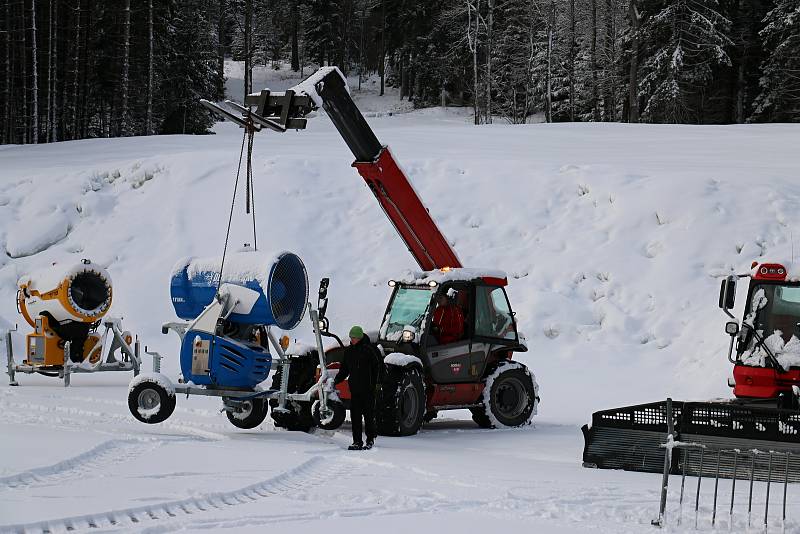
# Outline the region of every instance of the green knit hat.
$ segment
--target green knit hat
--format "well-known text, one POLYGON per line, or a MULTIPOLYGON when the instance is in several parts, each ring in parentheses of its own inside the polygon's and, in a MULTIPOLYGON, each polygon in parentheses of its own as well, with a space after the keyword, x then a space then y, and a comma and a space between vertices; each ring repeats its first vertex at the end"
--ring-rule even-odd
POLYGON ((355 339, 360 339, 364 337, 364 332, 362 327, 357 325, 351 328, 349 333, 349 337, 355 339))

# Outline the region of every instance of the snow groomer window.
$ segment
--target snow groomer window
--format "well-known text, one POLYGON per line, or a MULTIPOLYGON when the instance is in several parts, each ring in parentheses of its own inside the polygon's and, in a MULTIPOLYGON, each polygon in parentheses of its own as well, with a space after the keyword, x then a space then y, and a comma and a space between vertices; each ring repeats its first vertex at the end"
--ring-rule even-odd
POLYGON ((506 296, 502 288, 483 287, 476 287, 476 317, 475 332, 476 336, 508 339, 515 340, 517 336, 513 319, 506 296))

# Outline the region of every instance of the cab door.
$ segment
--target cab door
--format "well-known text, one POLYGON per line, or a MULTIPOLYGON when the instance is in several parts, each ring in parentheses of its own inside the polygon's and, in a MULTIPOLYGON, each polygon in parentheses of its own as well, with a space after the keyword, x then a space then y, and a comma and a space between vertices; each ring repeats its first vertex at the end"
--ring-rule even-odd
POLYGON ((471 369, 481 377, 489 360, 489 353, 505 347, 511 350, 519 350, 520 348, 515 318, 511 310, 505 290, 500 286, 479 285, 475 287, 475 295, 473 335, 474 348, 472 352, 471 369))
POLYGON ((435 308, 431 313, 431 319, 428 326, 428 331, 426 351, 430 364, 430 371, 434 382, 441 384, 469 382, 474 381, 474 377, 470 370, 471 366, 471 354, 474 348, 471 342, 471 323, 473 295, 472 286, 465 284, 449 284, 441 287, 436 296, 448 295, 449 305, 458 306, 464 318, 464 329, 460 339, 440 345, 435 329, 434 318, 436 314, 435 308))

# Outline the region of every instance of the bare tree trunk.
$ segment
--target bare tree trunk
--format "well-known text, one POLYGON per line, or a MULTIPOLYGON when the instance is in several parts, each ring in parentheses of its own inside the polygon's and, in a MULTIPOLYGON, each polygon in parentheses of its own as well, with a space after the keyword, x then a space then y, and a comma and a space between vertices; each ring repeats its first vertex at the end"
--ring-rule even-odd
POLYGON ((363 74, 364 74, 364 56, 363 51, 365 43, 365 31, 366 9, 366 3, 362 7, 360 22, 359 51, 359 56, 358 61, 359 65, 358 70, 358 89, 361 90, 363 74))
MULTIPOLYGON (((218 78, 217 97, 220 100, 224 99, 225 93, 225 77, 224 73, 225 45, 225 32, 226 10, 226 0, 219 0, 218 7, 217 36, 217 74, 218 78)), ((293 7, 296 2, 292 2, 293 7)), ((152 16, 152 7, 151 14, 152 16)))
POLYGON ((53 0, 49 0, 48 7, 48 46, 47 85, 47 101, 45 127, 45 142, 50 142, 51 122, 52 115, 51 96, 53 92, 52 87, 53 48, 53 0))
POLYGON ((405 53, 401 51, 399 56, 400 76, 400 98, 401 100, 408 95, 408 71, 406 67, 405 60, 405 53))
POLYGON ((616 76, 616 49, 615 44, 616 40, 615 17, 615 12, 616 8, 613 0, 606 0, 605 40, 604 45, 605 64, 604 67, 604 115, 606 121, 616 121, 616 86, 615 82, 616 76))
POLYGON ((58 133, 59 113, 57 94, 58 95, 58 0, 50 0, 54 3, 53 10, 52 36, 53 41, 52 48, 52 92, 49 98, 52 102, 52 108, 49 138, 51 142, 57 142, 59 139, 58 133))
POLYGON ((299 15, 297 6, 297 2, 292 1, 291 4, 292 32, 291 55, 291 67, 294 72, 298 72, 300 70, 299 47, 299 15))
POLYGON ((38 51, 36 31, 36 9, 35 0, 31 0, 31 21, 32 35, 31 42, 32 64, 33 81, 32 94, 32 119, 31 123, 32 135, 32 144, 38 144, 39 140, 39 127, 38 104, 39 95, 38 70, 38 51))
POLYGON ((89 92, 88 88, 89 68, 89 30, 91 27, 91 18, 92 14, 91 5, 87 3, 87 9, 83 9, 84 23, 84 30, 82 34, 81 55, 80 62, 81 66, 80 93, 80 105, 79 109, 80 123, 80 137, 85 139, 88 135, 88 125, 89 121, 88 110, 88 102, 89 92))
POLYGON ((253 9, 252 0, 245 0, 245 17, 244 40, 244 96, 246 96, 252 92, 252 25, 253 9))
POLYGON ((546 111, 545 109, 546 122, 550 123, 553 122, 552 111, 552 62, 553 40, 553 35, 555 19, 555 3, 551 0, 550 7, 550 13, 548 14, 547 33, 547 53, 546 51, 547 61, 546 90, 546 111))
POLYGON ((638 83, 639 45, 638 33, 640 25, 641 19, 637 4, 637 0, 630 0, 629 8, 629 12, 631 28, 631 56, 629 76, 629 112, 628 123, 639 123, 638 83))
POLYGON ((120 120, 117 126, 117 135, 120 136, 129 134, 126 127, 128 115, 129 95, 129 69, 130 47, 130 0, 124 0, 123 7, 123 50, 121 82, 122 83, 121 92, 121 103, 120 120))
POLYGON ((24 1, 20 5, 20 13, 21 33, 22 37, 21 42, 22 45, 20 51, 21 57, 22 91, 21 95, 23 103, 22 130, 22 144, 28 144, 30 137, 30 131, 28 121, 29 117, 28 98, 28 89, 27 82, 28 78, 27 65, 27 50, 28 52, 26 20, 25 11, 26 11, 24 1))
POLYGON ((4 102, 4 111, 3 134, 2 139, 4 143, 13 143, 13 133, 11 125, 11 97, 12 93, 11 86, 12 75, 11 64, 11 44, 12 22, 10 2, 5 1, 5 20, 6 24, 5 33, 5 49, 6 53, 5 60, 5 79, 4 102))
POLYGON ((570 0, 570 38, 569 61, 569 99, 570 121, 575 122, 575 61, 577 52, 576 31, 575 0, 570 0))
POLYGON ((79 104, 79 90, 80 68, 80 53, 81 31, 81 0, 77 0, 77 7, 75 11, 75 24, 73 64, 74 68, 72 114, 72 139, 79 139, 79 134, 78 122, 79 118, 78 112, 79 104))
POLYGON ((473 70, 473 95, 474 125, 480 124, 479 100, 479 81, 478 58, 478 38, 479 20, 480 0, 476 0, 476 4, 473 8, 472 0, 466 0, 468 12, 468 17, 467 38, 469 47, 472 54, 473 70), (474 15, 475 25, 474 30, 472 29, 473 11, 474 15))
POLYGON ((492 124, 492 64, 493 30, 494 16, 495 0, 488 0, 487 27, 486 65, 486 111, 486 124, 492 124))
MULTIPOLYGON (((743 35, 739 35, 737 41, 741 41, 737 43, 738 53, 738 62, 736 88, 735 119, 737 124, 741 124, 745 122, 744 109, 745 75, 745 55, 747 47, 746 37, 743 35)), ((737 12, 734 16, 740 16, 745 7, 746 0, 739 0, 737 7, 737 12)))
POLYGON ((379 63, 380 87, 380 96, 384 96, 385 90, 385 65, 386 43, 385 44, 386 36, 386 15, 385 4, 386 0, 381 0, 381 39, 379 63))
POLYGON ((590 66, 592 73, 592 98, 593 120, 597 122, 601 120, 599 105, 599 98, 597 64, 597 0, 591 0, 591 37, 590 66))
POLYGON ((154 83, 154 60, 153 9, 153 0, 148 0, 148 44, 149 48, 148 53, 148 72, 147 101, 145 127, 145 135, 152 135, 152 116, 154 83))

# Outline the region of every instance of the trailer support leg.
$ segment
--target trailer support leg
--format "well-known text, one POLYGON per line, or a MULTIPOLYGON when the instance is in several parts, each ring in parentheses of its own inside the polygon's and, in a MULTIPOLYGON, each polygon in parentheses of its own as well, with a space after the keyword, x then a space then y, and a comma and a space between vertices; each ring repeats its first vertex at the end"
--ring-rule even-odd
POLYGON ((70 387, 71 364, 72 364, 70 356, 71 352, 71 341, 66 341, 64 348, 64 363, 61 375, 64 381, 64 387, 70 387))
POLYGON ((19 386, 15 379, 15 371, 16 373, 14 358, 13 356, 12 339, 11 331, 7 331, 5 336, 7 359, 7 364, 8 368, 7 373, 9 377, 9 386, 19 386))
POLYGON ((669 478, 672 464, 672 449, 674 438, 672 399, 668 398, 666 402, 666 414, 668 430, 667 439, 665 446, 665 450, 664 469, 662 477, 661 494, 659 513, 658 519, 652 521, 652 525, 660 527, 664 526, 669 478))

